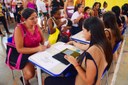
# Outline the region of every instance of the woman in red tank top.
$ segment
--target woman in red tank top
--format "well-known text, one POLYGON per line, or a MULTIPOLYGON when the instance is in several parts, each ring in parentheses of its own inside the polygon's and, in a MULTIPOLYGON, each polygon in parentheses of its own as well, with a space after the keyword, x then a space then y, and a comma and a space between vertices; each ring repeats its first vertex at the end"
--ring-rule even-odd
MULTIPOLYGON (((25 21, 22 23, 18 25, 17 26, 15 29, 14 35, 14 39, 17 51, 24 54, 31 54, 41 51, 43 51, 48 47, 44 45, 44 38, 41 30, 37 24, 37 15, 35 11, 35 10, 29 8, 25 8, 27 9, 23 10, 22 15, 25 21)), ((33 76, 34 78, 35 73, 35 69, 32 63, 28 62, 28 60, 25 60, 26 64, 24 68, 22 69, 23 71, 24 76, 26 84, 27 85, 29 85, 29 78, 30 80, 33 76)))

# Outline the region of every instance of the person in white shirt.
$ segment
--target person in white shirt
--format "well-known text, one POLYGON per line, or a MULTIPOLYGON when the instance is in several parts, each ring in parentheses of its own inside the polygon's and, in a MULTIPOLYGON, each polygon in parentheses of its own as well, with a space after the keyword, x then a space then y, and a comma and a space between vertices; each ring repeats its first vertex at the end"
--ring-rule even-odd
POLYGON ((44 23, 44 30, 46 30, 46 16, 48 12, 47 11, 45 3, 44 4, 43 0, 37 0, 36 3, 38 11, 39 20, 39 24, 42 28, 43 26, 43 21, 44 23))
POLYGON ((106 1, 103 3, 103 9, 101 10, 102 14, 106 12, 107 10, 106 9, 108 5, 106 1))
POLYGON ((73 21, 73 26, 71 30, 71 34, 73 35, 81 31, 82 30, 79 25, 80 20, 83 18, 84 18, 84 13, 83 15, 84 9, 84 5, 80 4, 78 4, 76 8, 77 8, 76 11, 77 12, 74 12, 71 18, 72 23, 73 21))

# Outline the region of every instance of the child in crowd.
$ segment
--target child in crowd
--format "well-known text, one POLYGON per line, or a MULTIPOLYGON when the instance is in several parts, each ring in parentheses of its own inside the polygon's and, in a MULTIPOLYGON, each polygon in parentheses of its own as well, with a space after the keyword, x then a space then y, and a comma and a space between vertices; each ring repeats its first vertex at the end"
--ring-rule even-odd
POLYGON ((90 6, 89 8, 88 6, 84 8, 84 19, 86 19, 90 17, 90 6))
POLYGON ((84 13, 84 5, 80 4, 78 4, 76 8, 76 10, 73 14, 71 18, 71 20, 73 23, 71 31, 71 34, 74 35, 81 31, 82 30, 82 26, 81 22, 82 24, 81 20, 82 22, 84 17, 83 11, 84 13))
POLYGON ((66 24, 62 25, 61 28, 61 33, 62 37, 66 37, 61 40, 61 41, 66 42, 64 43, 68 42, 71 35, 70 30, 72 27, 72 21, 70 19, 66 19, 66 24))
POLYGON ((106 1, 104 1, 103 5, 103 9, 101 10, 102 14, 106 12, 107 10, 106 9, 108 5, 106 1))
POLYGON ((39 17, 40 21, 39 24, 41 28, 46 31, 46 23, 47 21, 46 20, 48 12, 47 13, 46 5, 43 0, 38 0, 36 1, 38 12, 39 17), (44 28, 45 29, 43 29, 43 28, 44 28))

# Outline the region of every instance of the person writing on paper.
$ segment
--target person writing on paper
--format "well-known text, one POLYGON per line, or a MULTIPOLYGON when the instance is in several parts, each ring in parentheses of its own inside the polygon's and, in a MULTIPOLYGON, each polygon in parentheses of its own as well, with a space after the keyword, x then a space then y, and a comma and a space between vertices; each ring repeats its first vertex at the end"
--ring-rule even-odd
POLYGON ((90 41, 90 43, 89 48, 80 55, 77 59, 71 56, 66 55, 64 56, 66 60, 70 62, 73 65, 77 72, 76 76, 62 77, 47 77, 44 81, 44 85, 100 85, 101 78, 103 73, 106 68, 106 66, 108 70, 110 66, 112 61, 112 48, 105 35, 104 28, 104 26, 102 22, 99 18, 95 17, 91 17, 84 21, 83 26, 83 31, 85 39, 90 41))
MULTIPOLYGON (((35 10, 33 9, 27 8, 25 9, 24 9, 22 13, 22 17, 23 17, 25 21, 24 22, 17 25, 14 32, 14 39, 17 51, 20 53, 27 54, 31 54, 41 51, 45 51, 43 50, 47 49, 47 46, 44 45, 44 38, 43 34, 41 30, 37 24, 37 14, 35 10)), ((34 78, 35 73, 35 69, 33 64, 29 62, 27 61, 29 60, 24 60, 26 63, 23 69, 22 68, 24 77, 26 84, 27 85, 29 85, 29 78, 30 80, 33 76, 34 78)))

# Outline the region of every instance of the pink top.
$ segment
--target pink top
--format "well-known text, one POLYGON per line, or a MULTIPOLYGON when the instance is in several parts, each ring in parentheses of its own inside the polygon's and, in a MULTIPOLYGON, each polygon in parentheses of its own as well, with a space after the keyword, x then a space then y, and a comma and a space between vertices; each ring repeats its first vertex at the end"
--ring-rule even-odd
POLYGON ((38 29, 38 27, 36 24, 34 33, 29 32, 23 24, 20 24, 20 28, 22 32, 22 34, 24 37, 24 46, 27 47, 35 47, 39 46, 39 45, 42 40, 41 35, 38 29))
POLYGON ((28 2, 27 7, 29 8, 36 9, 36 5, 33 1, 33 4, 32 2, 28 2))
POLYGON ((90 17, 90 15, 86 13, 84 15, 84 19, 86 19, 90 17))

